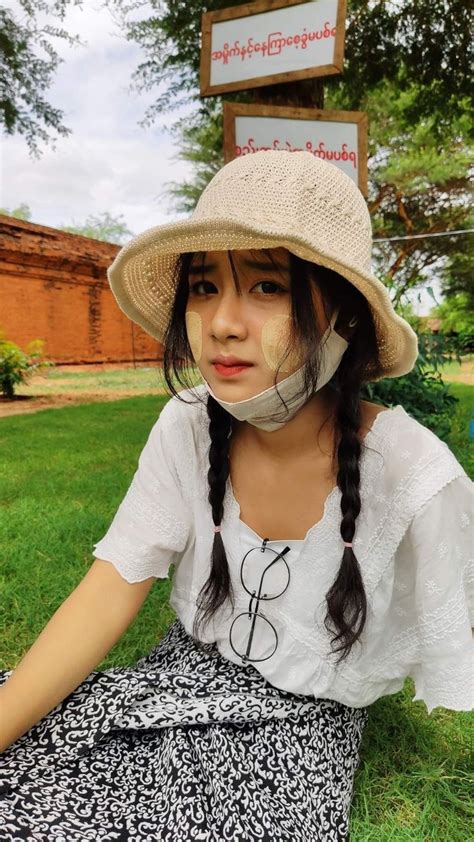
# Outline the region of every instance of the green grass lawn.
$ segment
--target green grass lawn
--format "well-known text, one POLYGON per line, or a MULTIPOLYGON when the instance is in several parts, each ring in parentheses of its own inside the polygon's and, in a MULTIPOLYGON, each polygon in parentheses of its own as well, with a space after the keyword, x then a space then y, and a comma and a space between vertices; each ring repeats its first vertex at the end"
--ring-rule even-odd
MULTIPOLYGON (((103 536, 133 477, 139 454, 151 428, 167 398, 154 395, 45 411, 0 419, 0 468, 2 480, 0 502, 0 550, 2 562, 0 577, 0 669, 13 669, 57 608, 82 578, 92 561, 93 544, 103 536)), ((410 701, 415 688, 409 678, 402 692, 378 700, 370 708, 370 720, 364 735, 360 768, 357 772, 351 822, 351 841, 398 842, 466 842, 469 808, 469 764, 468 713, 437 709, 428 717, 424 703, 410 701)), ((175 616, 167 601, 171 587, 170 579, 156 581, 138 617, 97 669, 133 664, 159 641, 175 616)), ((452 393, 461 399, 448 445, 472 477, 472 446, 468 439, 468 427, 473 407, 474 388, 452 383, 452 393)))
MULTIPOLYGON (((108 403, 88 404, 5 418, 0 421, 0 468, 2 479, 0 518, 0 551, 3 562, 0 577, 0 600, 4 609, 0 622, 0 669, 14 666, 48 619, 86 572, 92 561, 93 546, 106 532, 111 519, 126 491, 136 468, 137 459, 151 428, 167 398, 148 396, 108 403)), ((126 665, 146 653, 161 637, 175 614, 167 604, 170 580, 157 580, 137 619, 100 666, 126 665)))

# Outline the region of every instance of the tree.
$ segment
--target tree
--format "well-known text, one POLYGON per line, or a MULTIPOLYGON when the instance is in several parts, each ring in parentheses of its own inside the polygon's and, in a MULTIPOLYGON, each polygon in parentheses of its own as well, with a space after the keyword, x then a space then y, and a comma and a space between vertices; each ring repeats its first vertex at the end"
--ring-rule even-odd
POLYGON ((444 333, 454 332, 460 334, 467 334, 474 338, 474 310, 468 307, 467 293, 459 293, 448 298, 436 307, 432 308, 430 314, 430 318, 437 318, 441 319, 441 328, 444 333))
MULTIPOLYGON (((472 161, 472 150, 468 144, 467 119, 461 104, 458 116, 444 130, 443 138, 438 138, 435 128, 438 117, 435 112, 430 117, 424 116, 413 122, 411 106, 418 96, 419 88, 415 83, 401 95, 396 80, 385 80, 377 85, 359 106, 369 114, 369 209, 371 213, 375 240, 384 238, 389 241, 376 243, 374 250, 374 262, 379 274, 393 294, 394 305, 401 301, 407 291, 429 284, 433 276, 443 277, 447 267, 465 247, 467 237, 444 236, 445 232, 469 228, 469 168, 472 161), (422 233, 428 235, 425 239, 409 238, 422 233)), ((347 108, 347 101, 341 89, 331 92, 330 107, 347 108)))
MULTIPOLYGON (((450 256, 443 268, 441 276, 441 288, 444 296, 449 297, 461 294, 465 296, 467 311, 473 313, 474 309, 473 259, 473 247, 474 241, 472 233, 468 233, 463 239, 463 249, 458 248, 456 252, 450 256)), ((471 232, 474 226, 474 218, 471 217, 466 220, 471 232)))
POLYGON ((122 214, 118 217, 114 217, 106 211, 98 216, 89 215, 83 224, 76 223, 66 226, 64 225, 58 226, 58 229, 91 238, 112 243, 121 244, 124 238, 127 239, 133 236, 133 233, 127 228, 125 222, 121 221, 122 214))
POLYGON ((7 208, 0 208, 0 214, 11 216, 11 217, 27 221, 31 221, 31 211, 29 207, 26 203, 21 203, 17 208, 10 210, 7 208))
POLYGON ((171 182, 165 183, 165 188, 159 198, 169 197, 173 205, 178 212, 191 213, 201 193, 214 175, 223 166, 223 136, 222 115, 219 108, 215 108, 207 114, 204 120, 183 118, 175 124, 172 130, 173 134, 178 137, 178 149, 177 158, 190 162, 195 166, 192 181, 179 183, 171 182))
MULTIPOLYGON (((443 130, 458 113, 459 103, 470 99, 470 59, 471 49, 469 8, 463 0, 393 0, 387 3, 376 0, 348 0, 344 75, 325 79, 325 85, 336 86, 343 85, 351 108, 358 108, 361 100, 382 81, 397 78, 400 93, 410 89, 413 84, 419 85, 419 97, 406 108, 415 122, 421 117, 430 117, 436 110, 439 120, 434 130, 442 137, 443 130)), ((220 96, 199 100, 200 29, 202 13, 240 5, 233 0, 210 0, 204 5, 196 0, 176 0, 164 3, 159 0, 104 0, 107 6, 115 8, 126 38, 139 44, 144 54, 144 59, 133 74, 132 81, 138 90, 160 89, 160 93, 145 115, 142 125, 151 125, 156 117, 188 103, 199 102, 199 111, 206 115, 220 96), (139 20, 132 16, 143 7, 148 15, 139 20)), ((226 95, 226 99, 246 99, 247 91, 226 95)), ((291 83, 284 87, 290 93, 291 83)))
MULTIPOLYGON (((369 118, 369 203, 375 237, 392 241, 375 245, 374 256, 377 271, 392 292, 394 305, 400 306, 409 289, 428 285, 434 274, 445 278, 454 260, 459 265, 459 237, 393 240, 416 233, 431 234, 468 227, 469 190, 468 172, 473 150, 469 147, 470 45, 468 9, 461 0, 414 0, 380 3, 373 0, 354 0, 348 3, 344 74, 324 79, 326 108, 367 111, 369 118)), ((191 212, 201 191, 223 163, 221 97, 199 98, 200 25, 203 6, 195 0, 180 0, 165 4, 151 0, 152 16, 130 22, 129 13, 143 7, 141 0, 108 0, 118 10, 127 39, 137 41, 146 56, 132 77, 138 90, 160 89, 156 100, 149 108, 141 124, 150 125, 156 116, 187 103, 196 103, 195 113, 178 121, 173 129, 180 151, 177 156, 194 164, 195 174, 191 182, 182 184, 168 183, 166 193, 178 211, 191 212)), ((226 101, 253 101, 263 89, 225 94, 226 101)), ((290 102, 300 83, 267 87, 267 93, 283 92, 290 102)), ((205 10, 216 10, 236 5, 235 1, 210 0, 205 10)), ((315 80, 305 80, 307 91, 315 84, 315 80)), ((472 268, 472 258, 465 267, 466 276, 472 268)))
MULTIPOLYGON (((60 230, 107 242, 118 244, 122 244, 124 239, 132 237, 133 233, 127 228, 125 222, 121 220, 122 214, 118 217, 113 216, 107 212, 103 212, 97 216, 89 215, 83 224, 75 222, 69 225, 58 225, 56 230, 60 230)), ((31 212, 29 206, 25 203, 21 203, 17 208, 10 210, 7 208, 0 208, 0 214, 4 214, 19 219, 27 221, 31 221, 31 212)))
POLYGON ((44 93, 51 84, 55 71, 63 59, 59 57, 51 42, 52 37, 64 39, 71 45, 82 44, 78 36, 70 36, 64 29, 48 24, 41 26, 37 19, 42 13, 63 20, 69 5, 81 6, 83 0, 30 0, 17 0, 25 19, 20 21, 9 9, 0 6, 0 121, 5 133, 11 135, 17 132, 25 136, 31 155, 39 159, 41 153, 38 141, 48 143, 50 139, 50 129, 66 137, 72 131, 62 124, 63 112, 51 106, 44 98, 44 93), (37 55, 38 48, 46 53, 46 57, 37 55))

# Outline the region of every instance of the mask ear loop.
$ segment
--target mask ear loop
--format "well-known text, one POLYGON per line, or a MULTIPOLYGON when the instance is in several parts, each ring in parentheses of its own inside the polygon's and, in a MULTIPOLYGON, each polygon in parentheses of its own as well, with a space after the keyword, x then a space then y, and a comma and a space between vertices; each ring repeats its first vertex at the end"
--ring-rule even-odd
MULTIPOLYGON (((332 329, 334 329, 340 310, 340 307, 336 307, 331 319, 330 322, 332 329)), ((353 317, 349 323, 348 326, 350 327, 354 327, 358 322, 357 318, 353 317)))

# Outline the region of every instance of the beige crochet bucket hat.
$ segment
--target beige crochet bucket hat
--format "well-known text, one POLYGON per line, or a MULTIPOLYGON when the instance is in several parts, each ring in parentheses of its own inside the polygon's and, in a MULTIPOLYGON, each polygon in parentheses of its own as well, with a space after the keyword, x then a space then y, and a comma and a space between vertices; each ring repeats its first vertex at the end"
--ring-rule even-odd
POLYGON ((127 316, 160 342, 164 339, 174 297, 176 280, 175 270, 178 257, 182 252, 261 249, 281 246, 304 259, 337 271, 360 291, 369 303, 377 332, 384 377, 402 376, 412 370, 418 355, 417 335, 406 321, 395 312, 386 288, 371 271, 372 232, 370 216, 363 195, 352 179, 336 166, 305 151, 295 152, 272 150, 253 153, 233 159, 219 170, 204 190, 191 216, 187 219, 150 228, 134 238, 120 250, 108 271, 109 283, 119 306, 127 316))

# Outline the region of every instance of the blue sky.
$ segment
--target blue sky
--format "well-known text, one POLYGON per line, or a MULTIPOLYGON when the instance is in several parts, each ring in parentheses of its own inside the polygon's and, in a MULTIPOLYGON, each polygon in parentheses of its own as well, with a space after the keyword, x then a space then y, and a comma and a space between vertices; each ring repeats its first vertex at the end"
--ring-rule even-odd
MULTIPOLYGON (((135 235, 150 227, 182 218, 161 195, 167 181, 180 181, 191 175, 190 165, 176 159, 176 149, 166 127, 193 109, 189 106, 158 118, 151 127, 142 128, 138 124, 160 89, 140 94, 129 89, 132 75, 143 57, 138 46, 125 40, 108 9, 102 7, 100 0, 83 0, 82 7, 70 7, 61 26, 72 35, 78 35, 85 46, 70 46, 61 39, 53 39, 54 47, 64 60, 59 66, 52 85, 45 94, 47 101, 64 112, 63 123, 73 132, 65 138, 53 134, 54 142, 41 146, 42 153, 39 159, 32 157, 22 135, 2 136, 0 150, 0 206, 12 209, 22 203, 29 205, 34 222, 54 227, 84 222, 89 215, 97 216, 107 211, 115 217, 120 217, 135 235)), ((421 305, 414 299, 415 313, 427 314, 433 303, 428 294, 421 292, 421 305)), ((16 0, 4 0, 20 19, 23 14, 16 0)), ((435 281, 433 286, 438 297, 435 281)))

